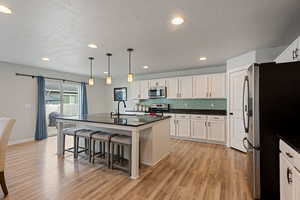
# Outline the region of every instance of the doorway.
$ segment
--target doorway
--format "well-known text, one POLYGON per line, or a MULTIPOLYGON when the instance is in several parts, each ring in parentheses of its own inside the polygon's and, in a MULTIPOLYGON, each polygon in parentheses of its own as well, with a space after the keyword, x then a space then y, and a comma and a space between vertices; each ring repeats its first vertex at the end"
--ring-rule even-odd
POLYGON ((229 124, 230 142, 230 146, 233 148, 238 150, 242 152, 246 152, 246 150, 244 146, 243 145, 243 138, 247 136, 246 135, 243 125, 243 87, 244 79, 247 74, 247 69, 237 71, 229 72, 228 79, 229 77, 229 124))
POLYGON ((56 122, 55 117, 62 115, 72 116, 79 115, 80 111, 80 85, 72 83, 66 83, 62 81, 46 80, 45 85, 45 93, 46 113, 46 117, 48 132, 48 136, 57 136, 57 126, 56 122))

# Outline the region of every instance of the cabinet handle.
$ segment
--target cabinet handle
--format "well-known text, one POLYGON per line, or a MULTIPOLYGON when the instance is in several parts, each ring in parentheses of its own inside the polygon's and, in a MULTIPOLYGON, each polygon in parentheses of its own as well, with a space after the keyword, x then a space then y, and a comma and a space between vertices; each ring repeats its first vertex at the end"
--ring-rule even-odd
POLYGON ((295 60, 295 50, 293 50, 292 53, 292 59, 295 60))
POLYGON ((293 158, 293 155, 287 152, 286 151, 286 155, 290 158, 293 158))
POLYGON ((207 122, 205 122, 205 127, 207 127, 207 122))
POLYGON ((299 49, 297 47, 295 50, 295 59, 297 59, 299 55, 298 54, 299 49))
POLYGON ((289 168, 287 168, 287 178, 288 184, 289 184, 293 183, 292 172, 293 171, 289 168))

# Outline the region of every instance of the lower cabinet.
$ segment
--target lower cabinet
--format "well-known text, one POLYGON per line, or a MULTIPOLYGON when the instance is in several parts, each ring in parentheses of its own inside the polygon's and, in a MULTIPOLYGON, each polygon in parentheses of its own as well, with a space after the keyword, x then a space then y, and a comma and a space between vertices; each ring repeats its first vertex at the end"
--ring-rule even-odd
POLYGON ((192 119, 191 122, 191 138, 200 139, 207 139, 207 129, 206 131, 207 121, 205 120, 198 120, 192 119))
POLYGON ((170 123, 170 135, 179 138, 189 139, 193 139, 210 142, 217 143, 225 143, 226 135, 226 118, 223 116, 192 115, 180 114, 168 114, 168 116, 171 116, 170 123))
POLYGON ((225 142, 225 121, 221 120, 217 120, 213 121, 214 120, 209 120, 207 123, 207 132, 208 140, 211 140, 219 142, 225 142))
POLYGON ((188 116, 185 118, 186 117, 182 118, 183 117, 175 119, 177 120, 176 128, 177 130, 177 136, 182 137, 190 137, 190 120, 188 116))
POLYGON ((285 143, 281 141, 280 144, 280 150, 281 152, 279 156, 280 158, 280 199, 283 200, 299 200, 300 198, 300 179, 299 162, 300 154, 296 152, 289 146, 285 143))

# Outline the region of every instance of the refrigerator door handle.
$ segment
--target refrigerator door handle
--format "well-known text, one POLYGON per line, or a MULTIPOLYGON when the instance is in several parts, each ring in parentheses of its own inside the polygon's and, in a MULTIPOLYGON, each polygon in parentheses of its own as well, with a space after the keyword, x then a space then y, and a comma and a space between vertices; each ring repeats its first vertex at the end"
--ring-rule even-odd
POLYGON ((248 101, 247 103, 249 104, 249 81, 248 76, 245 76, 244 82, 243 85, 243 102, 242 100, 243 109, 242 107, 243 113, 243 121, 245 132, 248 133, 249 131, 249 118, 248 109, 248 105, 245 105, 245 97, 246 91, 245 91, 247 88, 247 101, 248 101), (246 120, 245 114, 246 116, 246 111, 247 113, 247 118, 246 120), (245 121, 247 120, 247 122, 245 121))

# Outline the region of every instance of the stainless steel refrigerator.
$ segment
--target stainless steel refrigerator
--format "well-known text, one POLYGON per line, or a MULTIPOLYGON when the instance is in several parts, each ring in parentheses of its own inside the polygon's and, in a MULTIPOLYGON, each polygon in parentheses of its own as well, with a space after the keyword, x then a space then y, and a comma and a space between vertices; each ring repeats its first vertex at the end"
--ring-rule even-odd
POLYGON ((243 90, 243 124, 245 128, 246 136, 243 141, 248 154, 249 164, 249 173, 250 175, 249 186, 252 191, 253 199, 266 199, 279 200, 279 144, 279 140, 276 134, 297 134, 291 132, 296 128, 299 121, 299 116, 297 116, 300 111, 299 107, 300 101, 300 62, 276 64, 274 63, 254 64, 248 68, 248 72, 244 79, 243 90))

